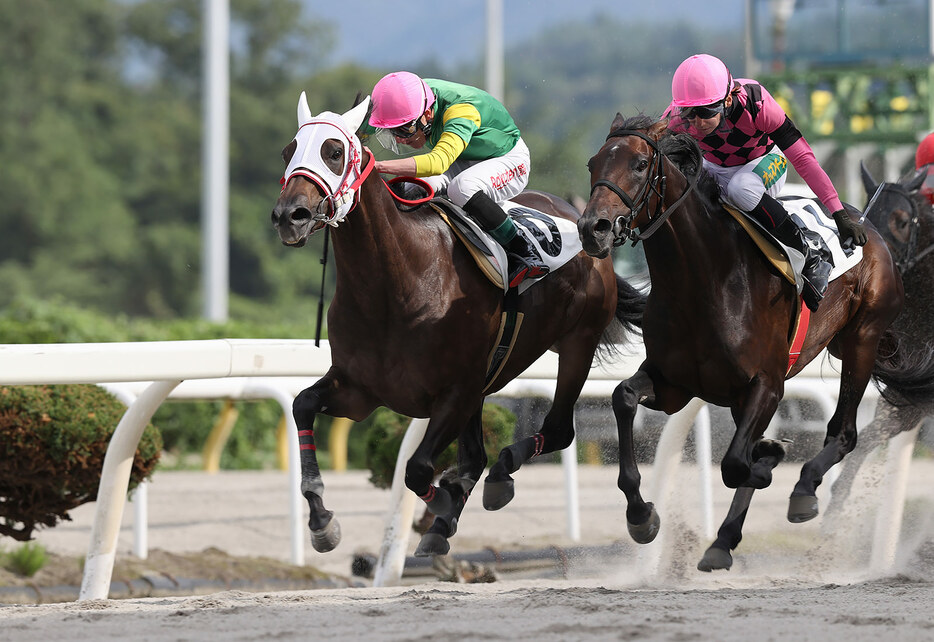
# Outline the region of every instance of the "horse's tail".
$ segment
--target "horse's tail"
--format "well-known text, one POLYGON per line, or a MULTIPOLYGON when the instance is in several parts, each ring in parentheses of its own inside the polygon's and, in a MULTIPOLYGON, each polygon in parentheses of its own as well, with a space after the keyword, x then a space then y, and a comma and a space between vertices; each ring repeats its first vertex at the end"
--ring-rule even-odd
POLYGON ((907 346, 918 342, 909 340, 901 333, 890 329, 883 335, 872 373, 872 378, 884 399, 895 406, 922 406, 934 403, 934 346, 924 342, 917 349, 909 350, 907 346))
POLYGON ((634 286, 620 276, 616 274, 617 298, 617 304, 614 318, 604 331, 599 344, 596 357, 598 362, 612 360, 621 355, 623 351, 622 346, 630 342, 631 335, 641 335, 642 321, 647 295, 642 289, 634 286))

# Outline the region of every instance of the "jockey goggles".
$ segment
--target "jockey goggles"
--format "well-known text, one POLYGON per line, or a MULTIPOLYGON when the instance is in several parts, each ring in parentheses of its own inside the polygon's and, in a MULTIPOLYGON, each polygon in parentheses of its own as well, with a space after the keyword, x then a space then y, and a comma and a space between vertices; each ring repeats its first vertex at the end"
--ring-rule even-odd
POLYGON ((396 127, 390 128, 390 133, 394 136, 403 139, 408 139, 414 136, 418 130, 418 118, 417 118, 410 122, 396 127))
POLYGON ((719 102, 704 106, 692 106, 680 108, 679 113, 680 117, 686 120, 695 118, 708 119, 713 118, 717 115, 723 113, 724 109, 724 100, 719 102))

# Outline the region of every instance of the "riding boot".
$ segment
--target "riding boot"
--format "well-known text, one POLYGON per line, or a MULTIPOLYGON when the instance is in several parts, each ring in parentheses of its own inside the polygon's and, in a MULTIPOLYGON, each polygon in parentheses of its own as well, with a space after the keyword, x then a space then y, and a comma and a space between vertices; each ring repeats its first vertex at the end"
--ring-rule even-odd
POLYGON ((527 238, 519 232, 514 222, 499 205, 483 192, 478 190, 464 205, 464 210, 506 250, 508 259, 508 276, 510 288, 518 286, 525 277, 536 278, 545 275, 550 271, 527 238))
POLYGON ((784 244, 802 253, 805 259, 802 274, 804 282, 802 297, 810 311, 816 311, 828 287, 832 264, 822 256, 820 249, 808 243, 803 230, 791 219, 780 202, 765 193, 761 200, 750 213, 761 223, 770 229, 774 236, 784 244))

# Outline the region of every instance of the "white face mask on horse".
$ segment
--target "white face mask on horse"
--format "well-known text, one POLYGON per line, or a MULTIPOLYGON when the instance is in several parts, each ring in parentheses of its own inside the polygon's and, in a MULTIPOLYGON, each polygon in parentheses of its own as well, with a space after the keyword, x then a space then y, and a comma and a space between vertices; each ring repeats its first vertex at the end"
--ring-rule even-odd
POLYGON ((369 108, 370 96, 366 97, 360 104, 343 114, 326 111, 316 116, 311 115, 305 92, 301 92, 297 112, 299 128, 295 138, 296 148, 289 162, 281 182, 284 187, 296 175, 304 176, 320 187, 326 196, 329 212, 315 216, 326 223, 335 227, 344 219, 355 203, 357 189, 369 172, 362 167, 362 144, 355 133, 362 123, 369 108), (336 139, 342 142, 344 147, 344 166, 338 175, 324 161, 321 156, 321 148, 328 139, 336 139))

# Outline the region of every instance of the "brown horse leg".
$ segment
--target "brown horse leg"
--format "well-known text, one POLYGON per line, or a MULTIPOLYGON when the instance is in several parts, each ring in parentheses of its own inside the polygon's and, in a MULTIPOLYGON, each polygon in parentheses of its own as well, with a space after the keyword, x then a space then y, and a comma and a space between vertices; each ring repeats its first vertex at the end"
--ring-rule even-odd
POLYGON ((309 525, 313 547, 319 552, 327 552, 334 549, 339 544, 341 537, 339 524, 332 512, 325 509, 322 498, 324 487, 316 457, 316 447, 314 437, 314 420, 322 405, 321 397, 322 389, 328 385, 331 380, 322 379, 313 386, 301 392, 294 400, 292 410, 298 431, 301 469, 301 491, 309 506, 309 525))
POLYGON ((747 485, 758 487, 766 487, 771 479, 770 473, 767 480, 758 480, 751 478, 754 448, 767 427, 778 407, 781 385, 775 386, 767 378, 760 374, 752 382, 749 391, 741 403, 731 409, 736 427, 733 438, 721 462, 721 473, 724 484, 731 489, 747 485), (764 486, 756 484, 764 482, 764 486))
POLYGON ((415 551, 415 556, 444 555, 451 549, 448 539, 456 533, 459 518, 473 489, 486 467, 487 457, 483 444, 482 429, 482 410, 472 417, 467 427, 458 440, 458 462, 456 468, 444 472, 438 486, 447 491, 452 498, 452 509, 448 514, 436 516, 432 525, 422 537, 415 551))
POLYGON ((515 494, 512 475, 526 462, 537 456, 565 449, 572 443, 575 434, 573 419, 574 407, 588 375, 597 343, 587 345, 563 346, 561 351, 554 399, 540 431, 507 447, 502 450, 484 482, 483 505, 486 510, 498 510, 510 502, 515 494), (590 356, 581 359, 581 354, 590 356))
POLYGON ((730 570, 733 561, 731 553, 738 545, 742 538, 742 529, 755 489, 766 487, 771 480, 771 472, 785 456, 784 442, 762 438, 755 446, 753 456, 754 461, 750 478, 755 483, 736 489, 728 514, 718 531, 716 540, 706 551, 697 566, 698 570, 708 572, 715 570, 730 570))
MULTIPOLYGON (((855 448, 857 440, 856 418, 859 405, 870 378, 878 342, 850 336, 843 341, 842 370, 840 392, 836 409, 829 422, 823 448, 814 458, 803 465, 799 479, 791 494, 787 517, 790 522, 799 523, 812 519, 819 514, 816 491, 827 471, 855 448)), ((837 340, 845 339, 842 335, 838 335, 837 340)))
POLYGON ((620 383, 615 389, 612 395, 612 406, 617 423, 619 444, 619 467, 618 486, 627 498, 626 518, 628 531, 635 542, 643 544, 653 541, 657 535, 660 525, 660 519, 653 503, 644 501, 639 490, 641 479, 635 456, 633 433, 633 425, 638 405, 645 402, 652 403, 655 399, 655 385, 648 373, 640 369, 634 376, 620 383))

